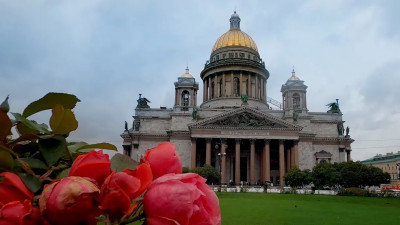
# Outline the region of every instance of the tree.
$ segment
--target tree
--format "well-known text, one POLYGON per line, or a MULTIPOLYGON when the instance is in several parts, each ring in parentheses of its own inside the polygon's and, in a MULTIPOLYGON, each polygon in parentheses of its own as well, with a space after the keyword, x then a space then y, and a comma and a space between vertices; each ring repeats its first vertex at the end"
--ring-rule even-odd
POLYGON ((219 171, 215 168, 209 165, 205 165, 202 167, 200 167, 192 169, 191 172, 196 173, 203 177, 207 179, 207 184, 216 184, 220 183, 221 176, 220 175, 219 171))
POLYGON ((306 185, 310 183, 311 183, 312 179, 311 176, 311 172, 308 170, 301 171, 298 167, 292 167, 284 177, 286 184, 294 188, 294 187, 298 187, 306 185))
POLYGON ((312 180, 316 188, 321 188, 324 186, 333 186, 339 183, 340 179, 340 174, 336 169, 334 165, 326 162, 322 162, 315 166, 311 174, 312 178, 312 180))

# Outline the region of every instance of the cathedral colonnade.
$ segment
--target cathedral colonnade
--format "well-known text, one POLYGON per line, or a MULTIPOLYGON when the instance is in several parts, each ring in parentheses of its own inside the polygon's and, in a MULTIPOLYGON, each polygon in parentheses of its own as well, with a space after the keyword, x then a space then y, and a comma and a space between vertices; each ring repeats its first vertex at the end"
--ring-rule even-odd
POLYGON ((207 75, 203 81, 203 97, 204 101, 220 98, 229 97, 239 97, 242 95, 246 95, 250 98, 266 101, 266 92, 267 94, 266 85, 267 82, 265 76, 257 73, 246 71, 225 71, 207 75))
POLYGON ((206 165, 210 165, 216 168, 220 171, 222 184, 233 183, 237 184, 244 183, 252 185, 258 184, 261 185, 266 182, 270 182, 277 185, 284 185, 284 181, 283 176, 294 166, 299 166, 298 140, 292 140, 268 139, 222 138, 192 138, 191 157, 191 168, 200 167, 206 165))

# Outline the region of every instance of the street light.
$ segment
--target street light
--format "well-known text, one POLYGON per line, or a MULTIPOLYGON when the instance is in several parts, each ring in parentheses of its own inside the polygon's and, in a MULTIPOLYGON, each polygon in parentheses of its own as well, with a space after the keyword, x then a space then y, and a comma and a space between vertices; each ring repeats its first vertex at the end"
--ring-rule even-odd
MULTIPOLYGON (((226 154, 225 152, 223 153, 218 153, 217 156, 219 163, 219 170, 221 178, 222 180, 222 173, 221 158, 227 155, 226 154)), ((222 185, 222 182, 221 183, 222 185)))

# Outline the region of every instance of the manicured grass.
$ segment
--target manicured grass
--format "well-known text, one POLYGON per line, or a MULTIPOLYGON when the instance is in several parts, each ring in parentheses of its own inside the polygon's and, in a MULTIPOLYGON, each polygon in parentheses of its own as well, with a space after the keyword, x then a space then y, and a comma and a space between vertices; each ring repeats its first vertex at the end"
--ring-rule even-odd
POLYGON ((400 199, 369 198, 365 197, 332 196, 310 195, 280 194, 249 193, 217 193, 219 198, 222 216, 222 225, 323 225, 331 225, 335 224, 346 225, 361 225, 400 224, 400 199))

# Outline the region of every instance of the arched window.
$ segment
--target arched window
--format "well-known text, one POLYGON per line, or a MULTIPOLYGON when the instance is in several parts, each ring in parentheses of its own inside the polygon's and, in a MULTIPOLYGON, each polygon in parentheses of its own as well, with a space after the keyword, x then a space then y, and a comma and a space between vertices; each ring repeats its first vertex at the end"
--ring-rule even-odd
POLYGON ((234 94, 235 96, 239 96, 240 94, 240 81, 238 77, 235 77, 234 80, 234 94))
POLYGON ((182 92, 181 98, 181 102, 182 106, 185 106, 181 109, 184 111, 187 111, 188 110, 187 106, 189 106, 190 102, 190 95, 188 91, 186 90, 182 92))
POLYGON ((220 79, 219 84, 219 97, 222 97, 222 93, 223 83, 222 79, 220 79))
POLYGON ((294 93, 296 94, 293 94, 293 107, 295 108, 299 108, 300 106, 300 95, 298 93, 294 93))

